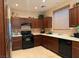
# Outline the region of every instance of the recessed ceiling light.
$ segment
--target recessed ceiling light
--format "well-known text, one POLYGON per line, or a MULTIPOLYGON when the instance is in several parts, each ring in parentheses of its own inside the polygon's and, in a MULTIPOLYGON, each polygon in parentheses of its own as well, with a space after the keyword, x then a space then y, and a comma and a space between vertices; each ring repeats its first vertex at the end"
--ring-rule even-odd
POLYGON ((15 5, 18 6, 18 4, 15 5))
POLYGON ((45 2, 47 0, 42 0, 42 2, 45 2))
POLYGON ((35 9, 38 9, 36 6, 35 9))

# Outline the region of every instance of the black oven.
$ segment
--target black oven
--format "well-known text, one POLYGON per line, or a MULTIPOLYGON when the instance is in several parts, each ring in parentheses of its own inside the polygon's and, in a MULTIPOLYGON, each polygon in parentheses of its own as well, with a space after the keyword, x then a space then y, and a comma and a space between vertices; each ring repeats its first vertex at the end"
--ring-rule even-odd
POLYGON ((21 31, 22 37, 22 48, 25 49, 34 47, 34 43, 33 34, 32 36, 31 31, 21 31))

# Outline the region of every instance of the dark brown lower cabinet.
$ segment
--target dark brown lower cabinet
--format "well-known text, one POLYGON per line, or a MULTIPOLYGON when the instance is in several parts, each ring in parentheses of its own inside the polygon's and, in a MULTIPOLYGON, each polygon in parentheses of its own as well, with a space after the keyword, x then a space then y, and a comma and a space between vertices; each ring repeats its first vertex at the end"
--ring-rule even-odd
MULTIPOLYGON (((40 35, 34 35, 34 45, 35 47, 40 46, 42 46, 48 49, 48 50, 52 50, 51 51, 56 53, 59 54, 60 54, 59 49, 59 44, 60 46, 59 40, 63 40, 61 39, 60 39, 52 37, 40 35)), ((12 40, 12 50, 15 50, 22 49, 22 38, 20 37, 13 37, 12 40)), ((73 42, 72 40, 72 50, 71 48, 72 52, 72 58, 79 58, 79 42, 74 42, 76 41, 73 42)), ((67 47, 65 45, 62 46, 67 47)), ((68 44, 69 44, 69 43, 68 42, 68 44)), ((64 49, 65 49, 65 48, 64 47, 64 49)), ((62 51, 63 51, 63 50, 62 49, 62 51)))
POLYGON ((12 50, 17 50, 22 49, 22 38, 20 37, 13 37, 12 40, 12 50))
POLYGON ((79 42, 72 42, 72 58, 79 58, 79 42))
POLYGON ((58 53, 59 44, 58 43, 58 39, 56 38, 46 36, 42 36, 42 46, 43 46, 52 51, 58 53))
POLYGON ((40 35, 34 35, 34 46, 37 47, 35 46, 40 46, 41 44, 41 40, 42 42, 41 37, 40 35))

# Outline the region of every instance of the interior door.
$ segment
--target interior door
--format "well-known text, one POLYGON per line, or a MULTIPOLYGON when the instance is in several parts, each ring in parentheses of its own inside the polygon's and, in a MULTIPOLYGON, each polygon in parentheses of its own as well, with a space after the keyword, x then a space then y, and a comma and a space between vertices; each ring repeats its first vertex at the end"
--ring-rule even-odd
POLYGON ((6 55, 5 53, 6 57, 10 57, 10 43, 9 30, 9 25, 8 12, 8 5, 7 7, 6 2, 8 1, 4 0, 4 28, 5 32, 4 30, 5 34, 5 45, 6 53, 5 51, 6 55))

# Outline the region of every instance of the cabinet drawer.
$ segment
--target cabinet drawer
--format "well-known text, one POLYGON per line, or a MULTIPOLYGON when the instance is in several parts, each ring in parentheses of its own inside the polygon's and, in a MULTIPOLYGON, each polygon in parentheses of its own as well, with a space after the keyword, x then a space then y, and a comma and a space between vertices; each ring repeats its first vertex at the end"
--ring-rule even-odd
POLYGON ((23 38, 21 37, 12 37, 12 40, 21 40, 23 38))
POLYGON ((79 42, 72 42, 72 47, 78 47, 79 49, 79 42))

